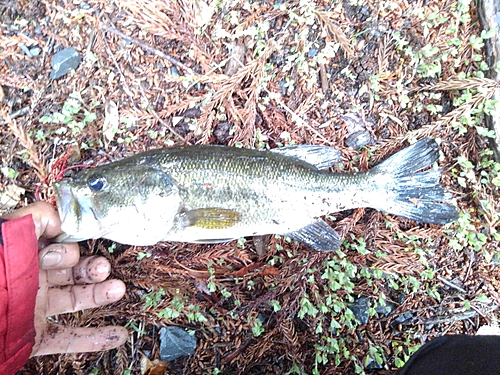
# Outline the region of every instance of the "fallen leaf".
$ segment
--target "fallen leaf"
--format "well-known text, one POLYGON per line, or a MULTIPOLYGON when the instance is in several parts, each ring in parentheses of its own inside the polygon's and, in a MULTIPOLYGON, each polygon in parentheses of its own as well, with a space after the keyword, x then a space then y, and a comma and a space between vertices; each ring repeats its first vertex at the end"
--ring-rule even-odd
POLYGON ((117 105, 114 101, 110 100, 105 105, 105 116, 103 124, 103 130, 104 140, 106 148, 107 148, 110 142, 113 141, 115 135, 119 129, 119 113, 117 105))
POLYGON ((140 362, 141 374, 144 375, 146 374, 153 365, 152 362, 147 356, 142 353, 141 354, 141 358, 140 362))
POLYGON ((25 189, 20 187, 16 185, 9 185, 5 187, 4 191, 0 192, 0 210, 3 211, 11 209, 17 206, 20 200, 21 196, 25 193, 25 189))
POLYGON ((266 266, 259 274, 259 276, 271 276, 269 275, 276 276, 280 274, 280 270, 273 266, 266 266))
POLYGON ((215 9, 214 5, 208 5, 206 1, 200 0, 195 0, 193 3, 195 10, 195 19, 198 27, 201 28, 209 23, 211 19, 215 9))
POLYGON ((147 375, 164 375, 167 369, 168 365, 168 363, 163 361, 158 360, 154 360, 152 363, 153 365, 146 374, 147 375))
POLYGON ((168 367, 168 363, 157 359, 152 361, 143 353, 141 353, 141 358, 140 362, 141 372, 142 375, 164 375, 168 367))

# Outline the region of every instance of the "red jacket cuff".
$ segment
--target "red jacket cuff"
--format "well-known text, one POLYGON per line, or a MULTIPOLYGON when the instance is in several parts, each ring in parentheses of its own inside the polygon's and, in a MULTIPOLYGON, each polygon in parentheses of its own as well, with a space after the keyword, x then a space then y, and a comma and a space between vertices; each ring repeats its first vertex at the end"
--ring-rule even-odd
POLYGON ((2 226, 3 247, 0 246, 0 374, 5 375, 13 374, 23 366, 29 358, 35 341, 34 315, 36 299, 39 283, 38 242, 36 236, 34 223, 30 215, 22 218, 4 222, 2 226))

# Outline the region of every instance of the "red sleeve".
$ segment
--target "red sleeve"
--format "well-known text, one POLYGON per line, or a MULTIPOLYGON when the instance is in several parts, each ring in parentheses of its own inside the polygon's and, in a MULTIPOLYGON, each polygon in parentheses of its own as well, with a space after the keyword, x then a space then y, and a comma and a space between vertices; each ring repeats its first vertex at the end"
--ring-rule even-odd
POLYGON ((39 284, 38 275, 39 270, 38 259, 38 245, 33 221, 30 215, 22 218, 1 223, 3 246, 0 245, 0 374, 5 375, 13 374, 23 366, 30 357, 35 338, 34 315, 36 296, 39 284))

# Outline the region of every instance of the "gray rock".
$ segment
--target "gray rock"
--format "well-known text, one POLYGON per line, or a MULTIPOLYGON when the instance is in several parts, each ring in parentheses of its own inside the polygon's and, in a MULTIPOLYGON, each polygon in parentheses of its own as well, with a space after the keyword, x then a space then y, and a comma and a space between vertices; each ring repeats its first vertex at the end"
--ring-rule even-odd
POLYGON ((179 71, 178 70, 175 66, 173 66, 169 69, 171 70, 171 75, 174 77, 179 77, 180 75, 179 71))
POLYGON ((23 44, 20 44, 18 45, 21 50, 30 58, 32 58, 33 57, 30 51, 27 46, 23 44))
POLYGON ((394 319, 393 324, 406 324, 410 322, 413 318, 414 314, 409 312, 401 315, 400 315, 394 319))
POLYGON ((369 132, 365 130, 361 130, 351 134, 346 138, 345 142, 346 146, 350 147, 356 150, 373 142, 370 134, 369 132))
POLYGON ((361 116, 356 113, 349 113, 342 116, 342 120, 344 121, 348 135, 345 141, 346 146, 350 147, 356 150, 364 146, 373 142, 369 130, 372 126, 372 124, 364 118, 366 116, 361 116))
POLYGON ((162 327, 160 330, 160 357, 162 361, 172 361, 180 357, 191 355, 196 351, 196 337, 190 334, 181 328, 174 326, 162 327))
POLYGON ((39 47, 34 47, 30 49, 30 52, 33 57, 39 56, 41 52, 41 48, 39 47))
POLYGON ((379 305, 376 306, 375 309, 377 313, 383 315, 387 315, 393 312, 397 307, 397 305, 389 301, 387 302, 386 302, 385 306, 379 305))
POLYGON ((279 82, 279 86, 281 91, 282 96, 286 96, 287 94, 286 79, 285 81, 284 79, 279 82))
POLYGON ((350 303, 349 308, 353 313, 357 321, 358 320, 361 324, 365 324, 368 323, 369 319, 369 315, 368 310, 370 307, 370 303, 368 298, 366 297, 360 297, 351 304, 350 303))
POLYGON ((70 69, 76 69, 79 65, 82 59, 80 55, 76 49, 72 47, 66 48, 58 52, 52 57, 51 64, 53 70, 50 74, 50 78, 57 79, 67 74, 70 69))
POLYGON ((367 356, 365 360, 365 369, 371 371, 383 369, 383 363, 381 364, 377 363, 377 361, 371 356, 367 356))
POLYGON ((319 51, 315 48, 311 48, 308 52, 308 57, 311 58, 315 56, 316 56, 316 55, 318 52, 319 51))

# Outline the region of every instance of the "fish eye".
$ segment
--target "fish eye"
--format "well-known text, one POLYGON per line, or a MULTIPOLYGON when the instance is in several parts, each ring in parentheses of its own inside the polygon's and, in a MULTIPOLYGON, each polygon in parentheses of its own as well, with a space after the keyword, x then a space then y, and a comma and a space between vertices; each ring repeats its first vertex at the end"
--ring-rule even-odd
POLYGON ((95 177, 90 177, 87 182, 90 189, 97 192, 97 191, 101 191, 103 189, 107 182, 105 178, 100 176, 93 176, 95 177))

